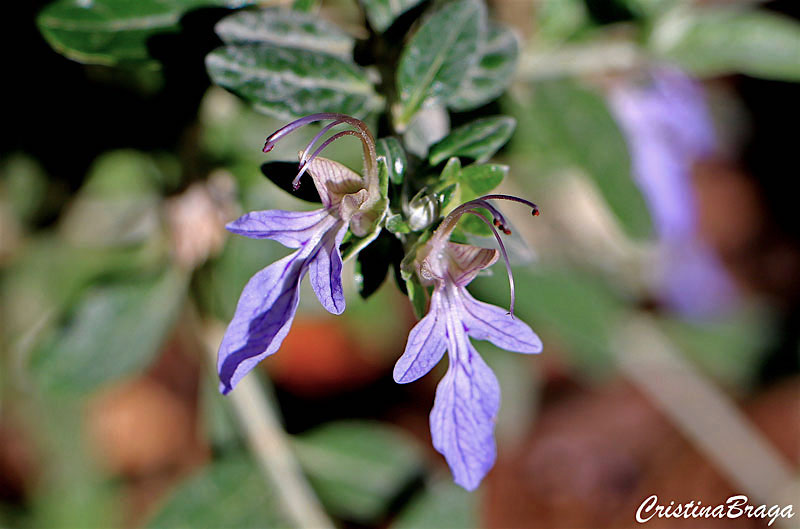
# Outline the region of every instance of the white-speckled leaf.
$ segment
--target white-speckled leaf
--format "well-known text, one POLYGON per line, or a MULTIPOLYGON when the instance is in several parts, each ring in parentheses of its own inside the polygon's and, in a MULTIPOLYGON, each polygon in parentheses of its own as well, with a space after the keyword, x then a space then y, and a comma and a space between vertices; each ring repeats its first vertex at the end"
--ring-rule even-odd
POLYGON ((282 119, 291 119, 318 112, 337 112, 363 118, 368 114, 381 108, 383 101, 375 92, 364 70, 353 63, 333 56, 313 51, 262 44, 229 45, 213 51, 206 58, 206 66, 213 81, 239 95, 253 104, 256 109, 282 119))
POLYGON ((771 13, 765 10, 748 10, 732 7, 725 9, 676 9, 659 20, 652 33, 649 42, 650 47, 660 55, 678 64, 693 74, 703 76, 714 76, 736 72, 764 78, 800 82, 800 24, 791 18, 771 13))
POLYGON ((401 56, 397 72, 397 84, 400 102, 394 113, 396 124, 402 130, 422 107, 438 100, 446 100, 459 87, 469 71, 479 58, 479 49, 486 34, 486 8, 480 0, 459 0, 448 4, 427 18, 405 47, 401 56))
POLYGON ((429 160, 432 165, 436 165, 453 156, 457 156, 471 158, 480 163, 487 161, 492 156, 509 140, 516 126, 516 119, 506 116, 494 116, 473 121, 454 130, 430 148, 429 160))
POLYGON ((519 43, 515 34, 508 28, 498 25, 490 25, 486 41, 482 47, 479 61, 471 67, 465 79, 447 102, 448 106, 455 110, 470 110, 485 104, 500 96, 511 83, 519 54, 519 43))
POLYGON ((365 12, 368 20, 373 29, 381 33, 388 29, 395 20, 399 16, 411 8, 420 3, 421 0, 360 0, 365 12))
POLYGON ((273 44, 279 46, 311 50, 347 58, 351 57, 354 44, 354 39, 335 25, 313 14, 286 9, 274 9, 266 9, 241 11, 224 18, 215 26, 215 31, 226 44, 260 43, 273 44))
POLYGON ((153 62, 148 53, 147 42, 153 35, 176 31, 181 17, 191 9, 209 6, 221 6, 238 7, 252 2, 224 0, 147 0, 128 1, 110 0, 57 0, 44 7, 37 17, 37 26, 48 43, 58 52, 76 61, 97 64, 140 63, 153 62))

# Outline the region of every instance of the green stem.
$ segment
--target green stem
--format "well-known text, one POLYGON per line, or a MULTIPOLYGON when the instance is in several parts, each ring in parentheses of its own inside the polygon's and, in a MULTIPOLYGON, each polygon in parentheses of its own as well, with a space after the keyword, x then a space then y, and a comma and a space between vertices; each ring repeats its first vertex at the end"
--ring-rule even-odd
MULTIPOLYGON (((235 411, 248 445, 254 456, 264 476, 272 485, 293 525, 303 529, 333 529, 335 526, 325 513, 306 479, 291 449, 289 439, 279 421, 276 404, 268 393, 262 389, 254 372, 253 373, 240 381, 235 389, 226 397, 235 411)), ((212 364, 216 366, 216 346, 221 338, 221 333, 213 330, 205 334, 204 345, 212 364)))

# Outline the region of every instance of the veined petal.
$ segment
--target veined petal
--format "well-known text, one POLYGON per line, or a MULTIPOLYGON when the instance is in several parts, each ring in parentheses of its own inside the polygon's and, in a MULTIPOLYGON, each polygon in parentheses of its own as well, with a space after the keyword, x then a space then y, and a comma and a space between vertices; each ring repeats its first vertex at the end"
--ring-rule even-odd
POLYGON ((447 348, 447 333, 445 323, 446 315, 442 313, 441 294, 436 290, 432 297, 429 312, 414 326, 410 332, 404 353, 398 360, 394 368, 393 377, 396 383, 407 383, 415 381, 429 372, 441 359, 447 348))
POLYGON ((334 314, 341 314, 345 309, 345 300, 343 292, 341 273, 343 265, 339 247, 347 230, 347 224, 342 223, 338 230, 332 229, 324 236, 321 247, 314 257, 309 261, 309 277, 311 285, 320 302, 327 311, 334 314))
POLYGON ((328 208, 338 205, 344 195, 354 193, 364 188, 363 178, 357 173, 340 163, 317 156, 308 165, 308 171, 314 182, 323 204, 328 208))
POLYGON ((509 351, 524 353, 541 353, 543 345, 540 339, 528 325, 508 313, 505 309, 474 299, 466 289, 462 287, 459 290, 459 298, 461 302, 463 323, 470 337, 480 340, 487 340, 499 347, 509 351))
POLYGON ((262 360, 277 351, 288 332, 298 306, 299 298, 299 284, 307 269, 303 249, 276 262, 262 270, 252 277, 245 287, 239 300, 235 314, 226 331, 218 351, 218 370, 221 383, 220 390, 224 395, 230 392, 240 380, 262 360))
POLYGON ((448 242, 446 248, 447 254, 449 259, 448 268, 448 273, 453 282, 459 286, 466 285, 471 282, 480 271, 490 266, 496 262, 499 256, 497 250, 478 247, 471 245, 448 242))
POLYGON ((326 209, 313 210, 315 211, 301 212, 278 210, 255 211, 246 214, 225 226, 228 230, 234 233, 257 239, 272 239, 290 248, 298 248, 310 240, 319 232, 327 227, 324 222, 330 215, 326 209))
POLYGON ((450 340, 450 355, 451 363, 446 374, 438 386, 430 420, 433 446, 444 455, 451 469, 455 482, 468 490, 474 490, 494 464, 496 453, 494 434, 495 419, 500 405, 500 391, 498 382, 494 374, 471 345, 462 331, 461 336, 450 340))

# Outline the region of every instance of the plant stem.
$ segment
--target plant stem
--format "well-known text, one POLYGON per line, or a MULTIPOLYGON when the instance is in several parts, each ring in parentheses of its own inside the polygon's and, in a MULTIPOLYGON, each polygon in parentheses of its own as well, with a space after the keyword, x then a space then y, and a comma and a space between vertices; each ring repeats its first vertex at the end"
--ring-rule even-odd
MULTIPOLYGON (((305 477, 291 449, 288 438, 280 422, 273 399, 264 391, 253 373, 240 381, 236 388, 226 398, 234 409, 243 431, 248 445, 256 459, 263 474, 274 488, 288 517, 295 526, 304 529, 334 529, 334 524, 326 515, 305 477)), ((216 365, 216 346, 220 341, 222 333, 213 326, 204 334, 204 346, 213 366, 216 365)))

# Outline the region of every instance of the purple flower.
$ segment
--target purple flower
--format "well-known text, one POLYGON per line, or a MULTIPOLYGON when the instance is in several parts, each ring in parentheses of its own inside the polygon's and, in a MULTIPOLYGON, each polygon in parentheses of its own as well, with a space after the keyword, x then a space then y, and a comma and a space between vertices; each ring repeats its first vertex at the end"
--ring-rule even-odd
POLYGON ((397 383, 409 383, 430 372, 448 350, 450 366, 438 386, 430 420, 433 446, 446 457, 456 483, 469 490, 475 489, 494 464, 496 452, 493 430, 500 403, 500 390, 496 377, 472 345, 469 338, 489 341, 502 349, 524 353, 540 353, 543 344, 530 327, 513 317, 514 289, 511 282, 511 311, 475 300, 465 288, 479 272, 499 260, 497 250, 450 242, 449 238, 459 219, 465 213, 475 214, 491 227, 499 243, 511 280, 510 267, 504 246, 494 226, 507 233, 504 217, 487 199, 508 199, 528 204, 538 214, 536 206, 524 200, 503 195, 490 195, 461 205, 445 218, 427 243, 417 253, 417 275, 424 284, 434 286, 428 314, 411 330, 404 353, 395 366, 393 376, 397 383), (491 224, 478 209, 490 210, 494 218, 491 224))
POLYGON ((346 309, 341 277, 342 259, 339 248, 348 227, 355 236, 364 237, 379 219, 383 206, 379 190, 377 162, 373 137, 363 122, 342 114, 316 114, 293 122, 274 133, 267 140, 263 152, 268 152, 279 139, 307 123, 323 120, 332 120, 310 143, 300 157, 300 169, 293 183, 296 189, 300 178, 306 171, 310 173, 323 205, 322 209, 305 212, 275 210, 251 212, 228 224, 227 229, 234 233, 257 239, 272 239, 296 251, 255 274, 246 285, 239 300, 235 314, 227 329, 219 348, 218 365, 221 393, 228 393, 260 361, 277 351, 289 330, 298 306, 300 282, 307 273, 313 289, 324 308, 334 314, 340 314, 346 309), (333 141, 347 135, 359 136, 364 146, 365 172, 363 176, 336 162, 318 156, 333 141), (345 130, 333 135, 311 154, 311 149, 327 131, 338 124, 350 124, 354 130, 345 130))
POLYGON ((729 277, 710 248, 701 240, 697 233, 698 211, 691 180, 691 173, 694 162, 714 154, 716 143, 712 122, 699 85, 679 70, 663 68, 653 71, 645 84, 621 83, 612 90, 610 96, 611 108, 626 137, 631 156, 633 176, 647 203, 661 244, 663 271, 660 280, 660 293, 669 306, 687 315, 709 314, 727 305, 733 295, 733 286, 729 277))

